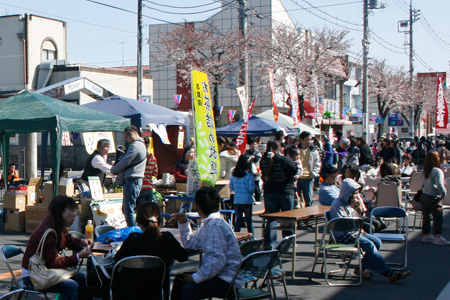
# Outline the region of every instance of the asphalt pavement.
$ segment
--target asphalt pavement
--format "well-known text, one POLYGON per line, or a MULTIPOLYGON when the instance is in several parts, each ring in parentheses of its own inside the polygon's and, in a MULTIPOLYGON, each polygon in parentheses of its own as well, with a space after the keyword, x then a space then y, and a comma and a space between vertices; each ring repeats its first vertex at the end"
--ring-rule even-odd
MULTIPOLYGON (((423 300, 434 299, 450 299, 450 246, 439 246, 421 242, 421 232, 420 228, 413 229, 413 215, 409 216, 408 261, 407 269, 413 272, 409 277, 391 284, 387 278, 374 273, 372 279, 364 280, 360 286, 353 287, 343 286, 329 286, 325 281, 324 276, 320 271, 321 265, 317 266, 311 282, 308 278, 312 267, 314 255, 314 229, 301 226, 298 235, 296 249, 297 257, 295 274, 296 278, 291 280, 291 264, 289 259, 283 260, 283 268, 286 269, 289 299, 357 299, 362 297, 366 300, 375 299, 394 300, 405 299, 419 299, 423 300)), ((15 244, 25 248, 30 234, 26 233, 9 233, 4 231, 4 224, 0 222, 0 244, 15 244)), ((174 273, 185 271, 195 271, 198 267, 198 256, 192 256, 187 263, 175 263, 173 270, 174 273)), ((401 250, 398 246, 385 243, 382 246, 382 254, 388 261, 399 257, 401 250)), ((8 271, 4 263, 0 260, 0 295, 4 294, 9 281, 8 271)), ((444 214, 444 232, 443 236, 450 240, 450 216, 447 210, 444 214)), ((286 299, 281 282, 276 282, 277 299, 286 299)), ((254 217, 256 237, 261 237, 261 221, 260 217, 254 217)), ((13 269, 20 269, 20 260, 12 262, 13 269)), ((263 209, 263 204, 254 206, 254 211, 263 209)), ((45 299, 34 295, 27 299, 45 299)), ((281 239, 281 232, 278 237, 281 239)), ((315 201, 315 205, 319 204, 315 201)))

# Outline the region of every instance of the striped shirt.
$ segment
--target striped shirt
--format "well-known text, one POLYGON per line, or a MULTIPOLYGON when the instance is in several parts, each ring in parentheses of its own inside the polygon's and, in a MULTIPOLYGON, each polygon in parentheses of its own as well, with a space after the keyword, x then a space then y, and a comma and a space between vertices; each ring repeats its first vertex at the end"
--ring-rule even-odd
POLYGON ((152 178, 154 176, 156 177, 158 174, 158 169, 156 157, 151 153, 149 153, 147 157, 147 162, 144 175, 142 189, 152 189, 152 191, 154 187, 153 183, 152 178))

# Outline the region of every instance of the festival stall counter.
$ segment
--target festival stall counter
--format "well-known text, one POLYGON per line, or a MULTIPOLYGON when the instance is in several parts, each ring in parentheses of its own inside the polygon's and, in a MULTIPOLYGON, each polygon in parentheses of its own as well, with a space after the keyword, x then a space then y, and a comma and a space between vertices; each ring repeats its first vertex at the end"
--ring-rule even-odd
POLYGON ((80 203, 80 230, 76 231, 83 231, 86 225, 88 220, 93 220, 95 226, 105 225, 109 225, 113 226, 117 228, 122 228, 126 227, 126 223, 122 212, 123 194, 121 193, 106 193, 103 195, 103 199, 97 199, 82 197, 76 198, 80 203))

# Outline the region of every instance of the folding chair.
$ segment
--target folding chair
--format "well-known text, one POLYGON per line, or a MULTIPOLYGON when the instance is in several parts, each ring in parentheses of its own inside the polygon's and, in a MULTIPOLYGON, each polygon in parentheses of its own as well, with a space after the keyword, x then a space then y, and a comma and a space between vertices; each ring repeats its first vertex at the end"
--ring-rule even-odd
POLYGON ((397 266, 399 267, 395 269, 405 269, 407 265, 407 253, 408 221, 408 217, 407 213, 404 209, 396 207, 377 207, 372 210, 370 217, 371 231, 370 233, 384 242, 394 242, 404 244, 404 258, 402 263, 397 263, 387 262, 387 264, 397 266), (386 230, 381 233, 372 233, 372 221, 374 217, 389 218, 396 218, 399 222, 398 221, 399 226, 392 232, 388 232, 388 230, 386 230))
POLYGON ((96 227, 95 227, 94 231, 95 233, 95 237, 97 238, 103 234, 110 231, 116 230, 116 228, 110 225, 101 225, 96 227))
POLYGON ((1 255, 11 276, 11 281, 7 287, 8 291, 20 290, 21 289, 25 295, 25 299, 28 294, 43 294, 46 299, 48 299, 47 292, 39 291, 32 289, 27 288, 24 284, 22 280, 17 277, 14 270, 10 267, 10 261, 14 259, 16 261, 21 262, 24 253, 22 249, 18 246, 14 245, 4 245, 0 247, 1 255), (17 259, 18 256, 20 256, 20 260, 17 259))
POLYGON ((12 291, 5 294, 1 296, 0 297, 1 300, 17 300, 22 299, 25 295, 25 290, 23 289, 18 289, 13 291, 12 291))
MULTIPOLYGON (((279 268, 273 268, 271 269, 268 277, 271 282, 272 289, 273 295, 275 300, 277 299, 276 296, 275 288, 273 282, 274 279, 280 279, 282 282, 286 297, 286 300, 290 300, 289 299, 285 277, 285 272, 282 267, 281 255, 287 254, 292 245, 293 241, 295 241, 295 235, 291 235, 286 237, 279 241, 275 247, 275 248, 279 253, 278 262, 279 268)), ((294 249, 293 251, 295 251, 295 244, 294 247, 293 245, 294 249)))
POLYGON ((271 298, 270 286, 268 291, 261 290, 267 281, 267 278, 271 269, 274 265, 278 258, 279 254, 278 250, 270 250, 268 251, 260 251, 250 254, 244 258, 234 276, 223 299, 231 299, 234 295, 234 299, 244 299, 248 300, 253 299, 262 299, 271 298), (234 282, 242 275, 252 276, 263 279, 257 286, 256 281, 251 288, 244 287, 237 289, 234 282))
POLYGON ((379 207, 386 206, 401 207, 401 186, 396 186, 398 185, 394 182, 380 182, 378 185, 377 195, 376 200, 376 206, 379 207))
POLYGON ((144 255, 138 255, 124 258, 117 262, 112 271, 110 286, 110 300, 118 299, 137 298, 142 299, 144 295, 148 296, 143 298, 164 299, 164 291, 163 287, 166 269, 163 261, 159 257, 144 255), (130 280, 126 281, 126 286, 122 284, 127 277, 132 273, 136 274, 137 270, 142 270, 139 274, 139 281, 130 283, 130 280))
POLYGON ((362 220, 359 218, 335 218, 328 222, 323 233, 321 244, 316 245, 316 255, 314 264, 309 279, 310 280, 321 251, 323 254, 323 270, 327 284, 331 286, 356 285, 361 284, 362 280, 361 250, 359 244, 359 238, 362 228, 362 220), (345 280, 347 274, 351 280, 349 268, 353 258, 356 257, 358 261, 359 277, 359 281, 347 283, 341 282, 331 282, 330 274, 334 273, 341 272, 342 268, 328 271, 328 261, 333 254, 338 254, 338 260, 335 264, 340 265, 344 265, 345 269, 341 280, 345 280), (348 240, 348 243, 340 242, 343 240, 348 240))
POLYGON ((264 240, 263 238, 259 238, 261 239, 250 240, 243 243, 240 246, 241 255, 244 257, 252 253, 260 250, 264 240))
POLYGON ((450 178, 446 178, 445 180, 446 182, 446 186, 445 184, 446 190, 446 195, 443 200, 442 198, 443 209, 450 209, 450 178))

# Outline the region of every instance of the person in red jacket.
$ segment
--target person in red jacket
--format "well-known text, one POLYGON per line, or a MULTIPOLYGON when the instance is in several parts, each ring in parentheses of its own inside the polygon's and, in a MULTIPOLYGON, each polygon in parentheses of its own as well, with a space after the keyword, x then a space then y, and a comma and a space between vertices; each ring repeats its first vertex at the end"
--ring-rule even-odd
MULTIPOLYGON (((48 209, 49 213, 40 224, 33 233, 30 238, 24 255, 22 261, 22 271, 23 281, 27 288, 34 289, 28 269, 30 258, 36 253, 38 245, 43 235, 49 227, 57 231, 48 234, 43 247, 43 257, 48 268, 65 268, 77 266, 80 260, 89 256, 92 252, 90 248, 93 244, 93 241, 89 239, 80 239, 72 237, 68 232, 68 228, 72 225, 75 219, 77 208, 75 200, 69 197, 60 195, 55 197, 51 202, 48 209), (60 256, 59 251, 66 249, 80 251, 76 254, 65 256, 60 256)), ((102 291, 97 289, 88 289, 85 284, 86 279, 84 274, 78 273, 77 275, 54 286, 49 288, 50 291, 56 291, 61 294, 63 300, 90 299, 94 296, 106 298, 107 296, 102 295, 102 291)))

